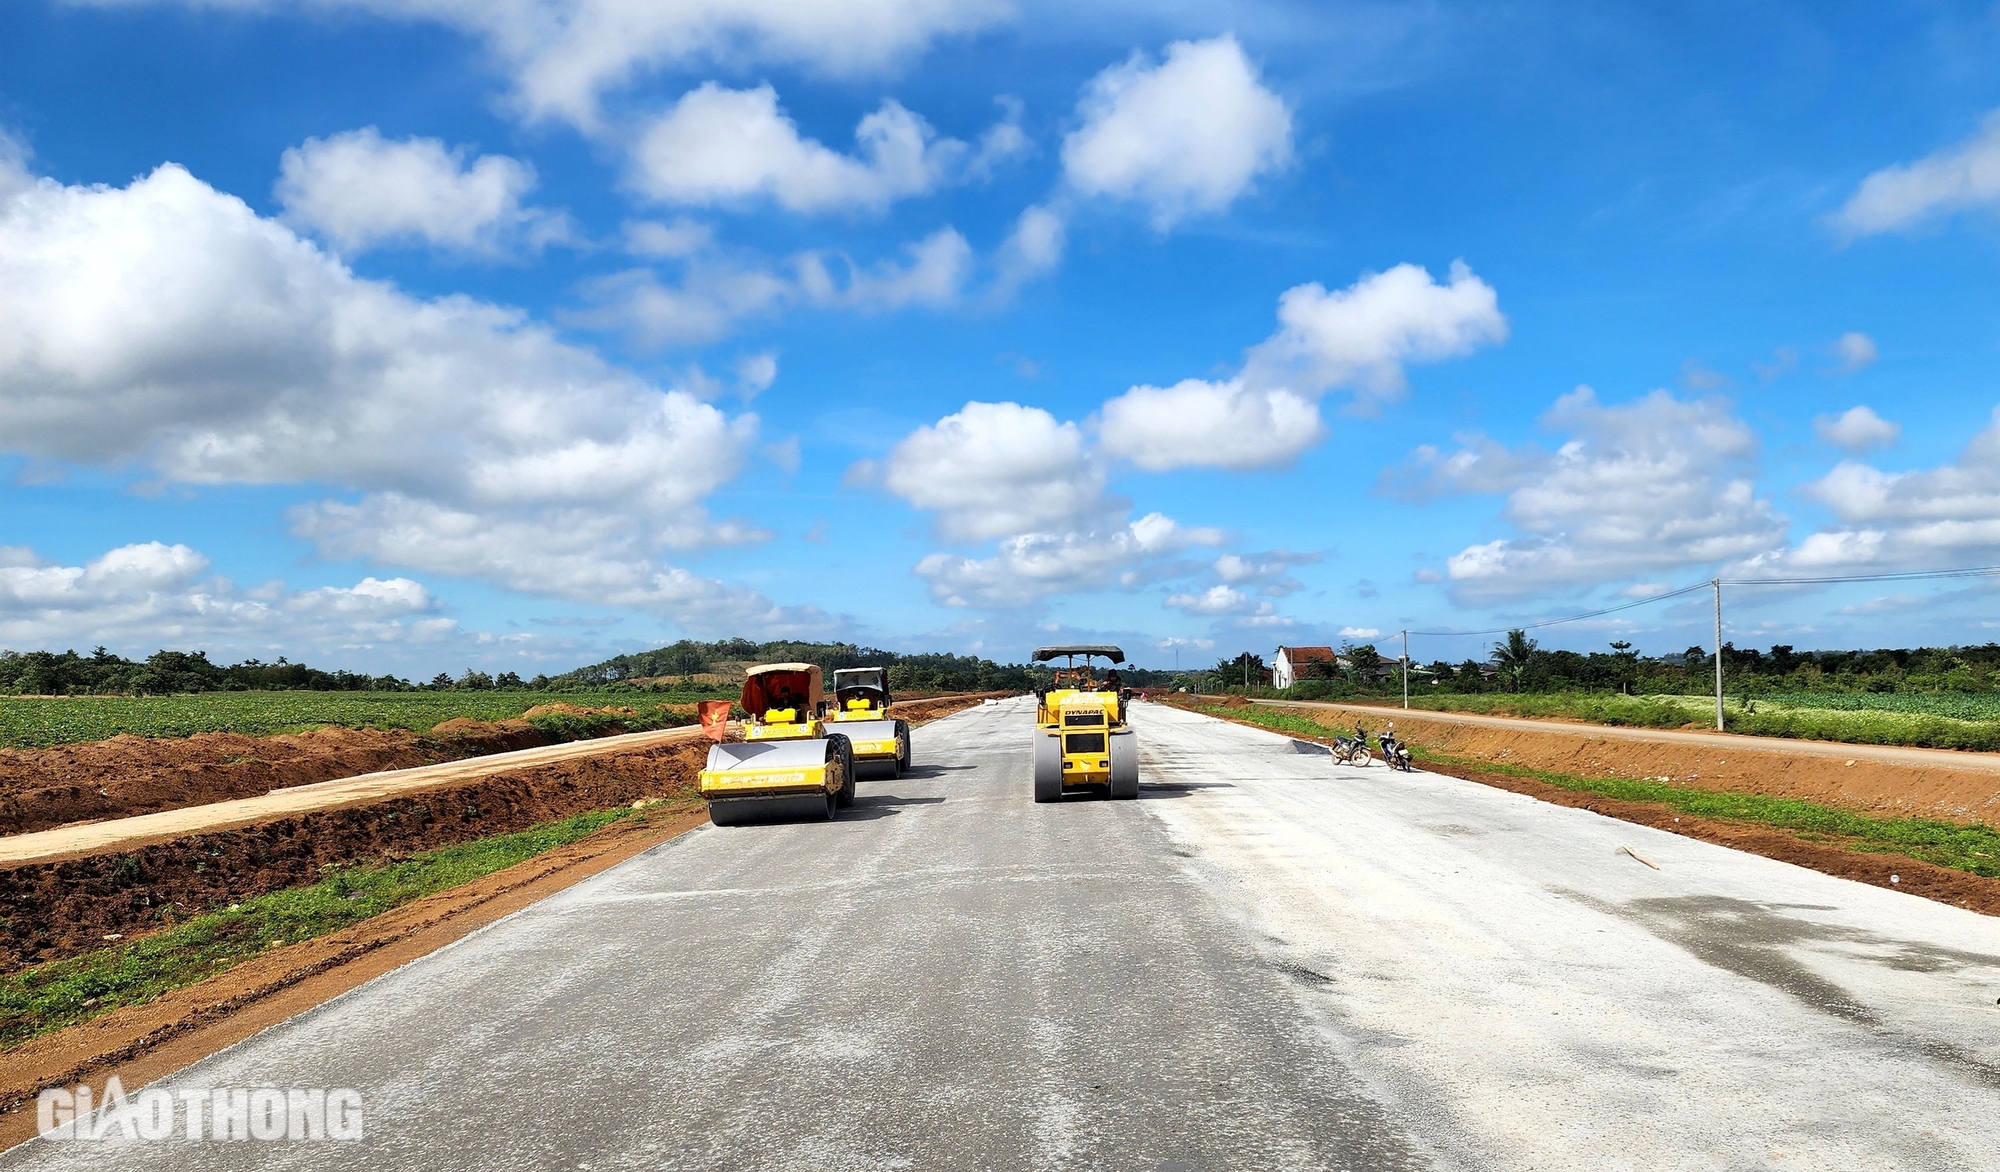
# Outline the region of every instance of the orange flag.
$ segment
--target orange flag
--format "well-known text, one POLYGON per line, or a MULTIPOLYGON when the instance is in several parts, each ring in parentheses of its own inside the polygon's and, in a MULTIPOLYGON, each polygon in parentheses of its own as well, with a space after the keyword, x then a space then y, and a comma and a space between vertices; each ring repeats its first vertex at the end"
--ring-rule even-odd
POLYGON ((705 734, 711 740, 721 742, 726 738, 728 721, 732 702, 727 700, 707 700, 699 702, 698 707, 700 721, 705 734))

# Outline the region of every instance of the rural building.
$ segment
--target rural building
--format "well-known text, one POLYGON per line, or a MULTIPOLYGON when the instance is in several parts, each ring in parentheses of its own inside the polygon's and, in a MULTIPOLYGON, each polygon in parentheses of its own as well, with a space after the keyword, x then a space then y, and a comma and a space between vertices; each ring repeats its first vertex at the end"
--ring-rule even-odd
POLYGON ((1281 646, 1277 650, 1272 669, 1272 686, 1276 688, 1288 688, 1302 676, 1307 665, 1318 662, 1337 663, 1337 657, 1331 647, 1288 647, 1281 646))

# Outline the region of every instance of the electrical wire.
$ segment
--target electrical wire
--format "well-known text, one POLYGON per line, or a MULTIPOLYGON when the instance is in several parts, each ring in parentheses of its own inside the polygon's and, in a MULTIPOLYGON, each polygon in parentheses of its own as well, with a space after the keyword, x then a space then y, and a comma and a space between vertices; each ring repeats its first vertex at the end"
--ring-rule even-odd
POLYGON ((1443 637, 1448 636, 1479 636, 1493 634, 1503 634, 1516 630, 1536 629, 1598 617, 1711 588, 1710 582, 1701 582, 1692 585, 1614 606, 1580 614, 1528 623, 1519 623, 1506 627, 1487 630, 1463 631, 1422 631, 1412 630, 1404 632, 1411 636, 1443 637))
POLYGON ((1599 617, 1712 588, 1717 585, 1737 587, 1746 586, 1812 585, 1873 582, 1935 580, 2000 576, 2000 565, 1939 570, 1890 573, 1742 579, 1717 579, 1701 582, 1619 605, 1569 616, 1485 630, 1455 631, 1405 631, 1398 634, 1431 637, 1468 637, 1510 633, 1515 630, 1537 629, 1599 617))
POLYGON ((1797 585, 1946 579, 1955 578, 2000 576, 2000 566, 1894 573, 1775 578, 1721 579, 1719 584, 1728 586, 1797 585))

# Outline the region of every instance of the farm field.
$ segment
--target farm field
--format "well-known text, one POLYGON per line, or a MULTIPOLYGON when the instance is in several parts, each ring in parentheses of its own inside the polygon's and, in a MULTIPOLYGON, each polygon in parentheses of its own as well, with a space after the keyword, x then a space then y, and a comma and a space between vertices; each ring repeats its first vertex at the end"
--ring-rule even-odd
MULTIPOLYGON (((2000 752, 2000 694, 1799 692, 1765 694, 1750 698, 1724 697, 1727 730, 1741 734, 1868 744, 1899 745, 2000 752)), ((1573 720, 1611 725, 1654 728, 1713 727, 1713 699, 1702 695, 1621 695, 1609 693, 1557 693, 1547 694, 1411 695, 1411 709, 1573 720)), ((1343 702, 1397 705, 1401 698, 1355 697, 1343 702)))
POLYGON ((593 709, 624 707, 640 712, 642 724, 684 723, 684 719, 654 723, 643 719, 670 704, 690 702, 697 697, 648 693, 547 693, 506 691, 422 692, 226 692, 154 697, 0 697, 0 748, 34 749, 98 741, 121 735, 154 738, 181 738, 209 732, 264 737, 326 727, 405 730, 422 734, 453 718, 487 722, 519 718, 535 707, 558 704, 593 709))

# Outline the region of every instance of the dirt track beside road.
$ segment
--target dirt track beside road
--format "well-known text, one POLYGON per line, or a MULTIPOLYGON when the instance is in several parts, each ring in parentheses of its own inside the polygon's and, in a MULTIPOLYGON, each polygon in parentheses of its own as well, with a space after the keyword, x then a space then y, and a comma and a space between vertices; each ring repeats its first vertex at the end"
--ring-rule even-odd
POLYGON ((1259 702, 1259 706, 1295 713, 1339 728, 1357 721, 1377 733, 1392 719, 1405 740, 1456 758, 1590 777, 1654 779, 1714 791, 1748 792, 1804 800, 1880 815, 1918 817, 2000 826, 2000 754, 1758 738, 1723 733, 1643 729, 1334 703, 1259 702))

